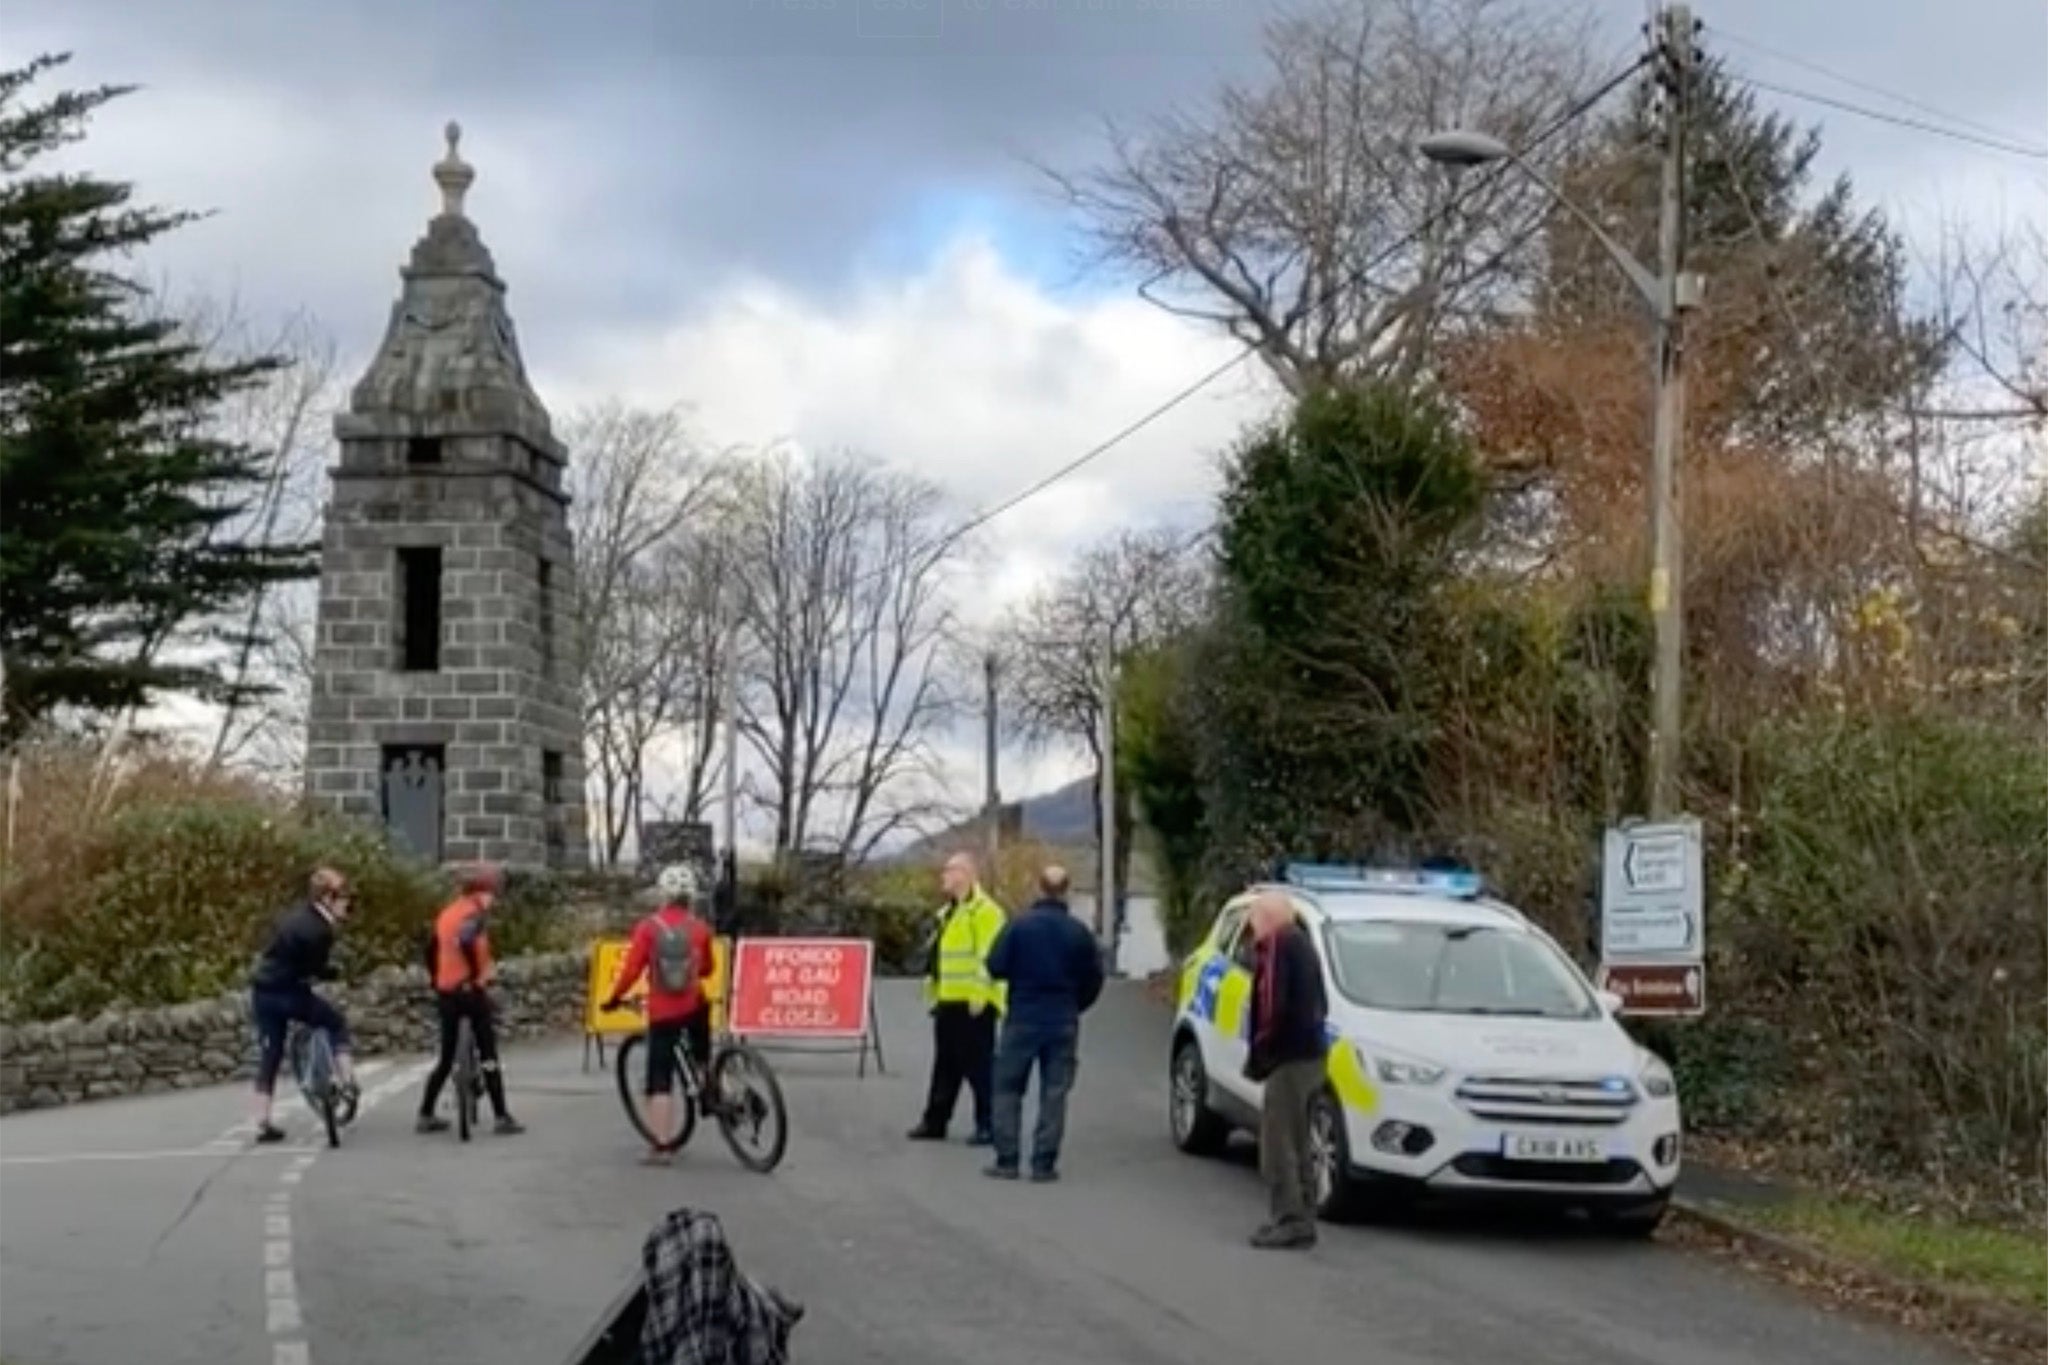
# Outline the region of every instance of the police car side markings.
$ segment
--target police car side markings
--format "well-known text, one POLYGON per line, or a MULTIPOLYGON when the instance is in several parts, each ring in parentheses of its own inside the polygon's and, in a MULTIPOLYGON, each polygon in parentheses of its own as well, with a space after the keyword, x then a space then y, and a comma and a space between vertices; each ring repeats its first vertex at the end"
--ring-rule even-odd
POLYGON ((1226 958, 1219 958, 1221 979, 1215 989, 1215 1020, 1219 1031, 1232 1036, 1245 1037, 1248 1029, 1248 1012, 1246 1008, 1251 990, 1251 974, 1241 968, 1237 968, 1226 958))
POLYGON ((1212 954, 1201 966, 1195 977, 1193 995, 1188 1009, 1194 1017, 1215 1022, 1217 1016, 1219 988, 1228 962, 1221 954, 1212 954))

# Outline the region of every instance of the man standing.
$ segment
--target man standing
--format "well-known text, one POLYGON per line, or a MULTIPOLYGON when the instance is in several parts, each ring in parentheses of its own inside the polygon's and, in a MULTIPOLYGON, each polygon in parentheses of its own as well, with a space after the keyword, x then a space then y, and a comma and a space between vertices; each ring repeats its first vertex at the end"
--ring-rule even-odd
POLYGON ((972 1089, 975 1129, 969 1145, 991 1144, 991 1072, 997 1017, 1003 1008, 1004 990, 988 975, 987 958, 1005 924, 1004 910, 978 885, 978 869, 972 856, 961 852, 948 859, 941 876, 947 902, 937 913, 925 991, 933 1020, 935 1049, 926 1113, 908 1135, 913 1140, 944 1140, 963 1080, 972 1089))
POLYGON ((701 985, 712 964, 714 949, 712 928, 692 910, 698 893, 696 873, 684 863, 665 866, 657 877, 662 906, 635 926, 625 960, 602 1010, 614 1011, 644 973, 648 976, 645 1091, 650 1125, 656 1139, 643 1161, 651 1165, 667 1165, 672 1157, 675 1129, 674 1117, 677 1046, 686 1044, 700 1075, 708 1075, 711 1047, 710 1006, 701 985))
POLYGON ((1007 986, 1007 1005, 994 1067, 993 1140, 995 1159, 984 1173, 996 1179, 1016 1179, 1019 1173, 1022 1104, 1034 1064, 1039 1074, 1039 1105, 1031 1156, 1031 1180, 1043 1183, 1057 1179, 1067 1100, 1076 1073, 1080 1016, 1098 999, 1104 982, 1101 957, 1094 935, 1070 915, 1066 902, 1070 879, 1064 867, 1047 866, 1039 877, 1039 898, 1026 913, 1000 931, 987 962, 991 977, 1007 986))
POLYGON ((1249 915, 1257 952, 1245 1077, 1264 1084, 1260 1139, 1261 1172, 1271 1191, 1271 1220, 1250 1238, 1260 1248, 1303 1248, 1315 1245, 1317 1234, 1312 1205, 1314 1184, 1308 1138, 1310 1101, 1324 1083, 1327 1047, 1324 1030, 1327 1005, 1320 962, 1284 893, 1268 892, 1257 897, 1249 915))
POLYGON ((311 873, 307 900, 282 914, 251 976, 251 1008, 259 1040, 259 1060, 254 1083, 253 1104, 257 1143, 280 1143, 287 1135, 272 1122, 274 1087, 283 1061, 288 1030, 294 1020, 328 1032, 334 1057, 337 1082, 346 1094, 345 1106, 353 1106, 355 1085, 349 1031, 344 1016, 311 988, 314 981, 333 981, 339 974, 330 961, 338 927, 349 914, 352 903, 344 876, 334 868, 322 867, 311 873))
POLYGON ((494 1010, 487 989, 495 980, 495 967, 488 935, 488 915, 502 889, 503 877, 497 866, 477 865, 465 873, 458 897, 437 915, 428 943, 428 966, 435 993, 440 1026, 440 1053, 425 1085, 415 1129, 423 1134, 445 1131, 450 1125, 434 1113, 441 1090, 453 1070, 461 1020, 468 1018, 474 1035, 485 1085, 496 1120, 495 1132, 511 1136, 525 1130, 508 1112, 495 1035, 494 1010))

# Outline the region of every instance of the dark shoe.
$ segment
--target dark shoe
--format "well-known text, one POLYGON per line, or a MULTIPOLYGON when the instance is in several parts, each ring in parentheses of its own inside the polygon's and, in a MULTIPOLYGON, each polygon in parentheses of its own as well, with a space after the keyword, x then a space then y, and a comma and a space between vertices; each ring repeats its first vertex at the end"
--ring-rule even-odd
POLYGON ((1261 1249, 1304 1249, 1316 1245, 1317 1235, 1315 1228, 1309 1224, 1290 1221, 1269 1224, 1261 1228, 1250 1237, 1251 1245, 1261 1249))
POLYGON ((1059 1175, 1056 1169, 1046 1168, 1036 1168, 1031 1171, 1029 1179, 1034 1183, 1053 1183, 1059 1181, 1059 1175))
POLYGON ((1019 1169, 1013 1165, 1004 1165, 1000 1163, 994 1163, 984 1168, 983 1174, 992 1179, 1014 1181, 1019 1178, 1019 1169))
POLYGON ((968 1140, 967 1145, 971 1147, 986 1147, 994 1145, 991 1131, 987 1129, 976 1129, 968 1140))
POLYGON ((416 1119, 415 1132, 421 1134, 434 1134, 448 1131, 450 1127, 449 1121, 432 1115, 421 1115, 416 1119))
POLYGON ((274 1144, 284 1141, 287 1135, 284 1130, 271 1123, 264 1123, 256 1130, 254 1141, 259 1144, 274 1144))
POLYGON ((944 1129, 933 1129, 923 1123, 909 1130, 907 1136, 910 1141, 943 1141, 945 1137, 944 1129))
POLYGON ((525 1125, 509 1114, 496 1119, 494 1126, 494 1133, 501 1136, 512 1136, 526 1133, 525 1125))

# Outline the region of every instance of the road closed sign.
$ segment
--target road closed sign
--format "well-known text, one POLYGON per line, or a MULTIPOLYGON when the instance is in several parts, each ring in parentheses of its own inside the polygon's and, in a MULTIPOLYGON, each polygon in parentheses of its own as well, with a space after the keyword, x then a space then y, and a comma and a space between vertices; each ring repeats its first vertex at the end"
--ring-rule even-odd
POLYGON ((740 939, 734 953, 729 1029, 740 1036, 852 1039, 867 1037, 872 980, 873 944, 865 939, 740 939))

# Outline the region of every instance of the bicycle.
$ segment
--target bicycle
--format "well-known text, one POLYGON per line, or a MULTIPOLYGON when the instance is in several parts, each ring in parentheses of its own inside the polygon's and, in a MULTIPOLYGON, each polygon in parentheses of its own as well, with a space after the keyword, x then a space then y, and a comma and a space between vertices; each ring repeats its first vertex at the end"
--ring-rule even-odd
POLYGON ((290 1026, 286 1050, 294 1075, 309 1109, 321 1118, 331 1149, 340 1146, 340 1129, 352 1123, 357 1111, 358 1100, 352 1089, 342 1086, 337 1078, 331 1038, 328 1031, 294 1020, 290 1026))
MULTIPOLYGON (((616 1075, 620 1096, 632 1126, 649 1145, 670 1153, 682 1150, 694 1134, 700 1112, 716 1120, 729 1148, 743 1166, 766 1175, 779 1165, 787 1146, 787 1112, 780 1084, 764 1056, 740 1040, 724 1034, 714 1040, 707 1075, 701 1073, 685 1041, 678 1041, 676 1074, 682 1084, 681 1102, 674 1106, 678 1132, 668 1143, 659 1143, 640 1106, 645 1061, 634 1067, 647 1035, 628 1036, 616 1052, 616 1075)), ((645 1003, 629 1000, 626 1007, 643 1012, 645 1003)))

